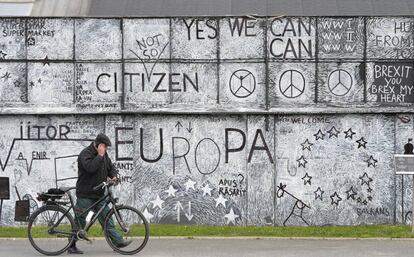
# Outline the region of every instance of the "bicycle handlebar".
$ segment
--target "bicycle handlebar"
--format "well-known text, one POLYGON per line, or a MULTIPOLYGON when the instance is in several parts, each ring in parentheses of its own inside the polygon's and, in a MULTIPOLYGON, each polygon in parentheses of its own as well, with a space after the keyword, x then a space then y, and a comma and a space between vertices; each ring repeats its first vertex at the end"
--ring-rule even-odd
POLYGON ((114 183, 116 182, 109 180, 111 181, 105 181, 94 187, 93 188, 94 191, 105 188, 105 187, 108 188, 116 184, 114 183))

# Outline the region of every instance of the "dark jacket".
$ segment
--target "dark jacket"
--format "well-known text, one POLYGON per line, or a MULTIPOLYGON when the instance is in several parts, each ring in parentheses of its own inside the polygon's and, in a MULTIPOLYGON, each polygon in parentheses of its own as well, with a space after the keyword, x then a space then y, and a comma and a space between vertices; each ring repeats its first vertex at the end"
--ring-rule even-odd
POLYGON ((109 178, 112 178, 116 176, 118 172, 117 170, 111 161, 107 153, 102 157, 98 155, 97 151, 94 146, 94 143, 90 143, 92 144, 82 150, 78 157, 78 179, 76 185, 76 193, 77 197, 92 198, 98 199, 104 195, 104 190, 102 189, 95 191, 93 188, 109 178))

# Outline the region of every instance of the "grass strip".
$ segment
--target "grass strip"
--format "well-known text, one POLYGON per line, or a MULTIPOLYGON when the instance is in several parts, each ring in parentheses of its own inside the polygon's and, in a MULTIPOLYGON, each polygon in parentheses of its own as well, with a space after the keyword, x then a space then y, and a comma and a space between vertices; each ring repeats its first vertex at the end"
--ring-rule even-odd
MULTIPOLYGON (((218 226, 196 225, 178 225, 150 224, 150 236, 167 236, 192 237, 259 237, 295 237, 350 238, 414 238, 414 234, 411 231, 411 226, 403 225, 374 225, 352 226, 320 226, 298 227, 273 227, 267 226, 263 227, 249 226, 218 226)), ((23 238, 27 237, 27 227, 3 227, 0 227, 0 238, 23 238)), ((103 233, 102 228, 98 225, 92 227, 88 233, 89 237, 102 237, 103 233)), ((37 237, 49 237, 44 227, 37 227, 33 234, 37 237)))

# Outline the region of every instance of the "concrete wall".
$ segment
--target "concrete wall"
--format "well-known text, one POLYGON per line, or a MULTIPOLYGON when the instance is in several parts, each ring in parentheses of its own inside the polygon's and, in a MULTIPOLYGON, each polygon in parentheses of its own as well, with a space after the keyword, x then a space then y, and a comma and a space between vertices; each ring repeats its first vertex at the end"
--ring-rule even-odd
POLYGON ((1 18, 0 55, 0 174, 9 179, 9 185, 2 186, 1 225, 14 225, 14 205, 19 196, 31 199, 32 212, 40 204, 34 200, 36 193, 55 186, 74 185, 77 174, 76 158, 81 149, 89 144, 99 131, 107 133, 114 142, 110 155, 120 171, 123 185, 116 190, 121 200, 142 210, 152 223, 177 223, 255 225, 344 225, 407 222, 411 205, 411 179, 395 175, 393 155, 402 152, 407 139, 414 137, 413 108, 414 97, 413 64, 413 17, 286 17, 280 18, 246 17, 179 17, 173 18, 1 18))

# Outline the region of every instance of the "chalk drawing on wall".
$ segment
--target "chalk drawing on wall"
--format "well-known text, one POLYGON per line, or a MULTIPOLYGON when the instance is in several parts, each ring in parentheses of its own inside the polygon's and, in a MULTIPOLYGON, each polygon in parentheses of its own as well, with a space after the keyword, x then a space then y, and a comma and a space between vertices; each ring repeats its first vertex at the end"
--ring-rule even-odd
POLYGON ((331 200, 331 205, 334 205, 338 206, 339 202, 343 200, 342 199, 338 194, 337 192, 333 192, 335 193, 330 196, 331 200))
POLYGON ((307 149, 307 150, 311 151, 311 147, 313 144, 312 142, 311 144, 307 138, 304 143, 301 143, 302 149, 303 150, 307 149))
POLYGON ((211 193, 211 192, 213 189, 209 187, 209 184, 207 183, 202 187, 203 195, 203 196, 210 195, 208 196, 212 196, 211 193))
POLYGON ((168 197, 176 196, 175 195, 175 194, 178 190, 174 188, 174 187, 173 185, 169 185, 169 186, 168 190, 163 191, 167 193, 168 193, 168 197))
POLYGON ((406 115, 396 115, 396 116, 401 122, 405 123, 409 123, 411 120, 410 116, 406 115))
POLYGON ((51 159, 46 156, 46 152, 42 152, 42 153, 37 155, 33 158, 31 158, 30 163, 29 165, 28 159, 24 157, 22 152, 20 152, 16 160, 17 161, 22 161, 25 163, 27 172, 27 175, 30 175, 32 169, 32 165, 34 161, 50 160, 51 159))
POLYGON ((27 40, 27 45, 30 46, 34 46, 36 44, 36 40, 32 37, 29 37, 27 40))
MULTIPOLYGON (((373 202, 373 180, 368 171, 362 173, 344 184, 339 184, 338 187, 330 191, 323 188, 320 184, 319 177, 311 173, 313 164, 321 153, 319 149, 326 149, 325 145, 340 141, 348 145, 350 151, 360 149, 362 154, 359 161, 359 165, 368 165, 373 168, 377 167, 377 161, 374 156, 364 153, 369 144, 367 139, 357 134, 353 128, 345 130, 336 126, 330 126, 330 128, 317 128, 316 133, 309 133, 315 137, 313 142, 305 138, 304 141, 299 141, 300 152, 297 160, 297 172, 303 172, 299 178, 301 183, 294 183, 301 187, 300 194, 306 196, 312 195, 312 199, 318 202, 317 207, 312 206, 313 209, 318 208, 322 205, 337 210, 344 205, 348 205, 354 202, 362 207, 355 207, 355 205, 348 206, 355 209, 358 216, 365 211, 377 208, 375 207, 364 207, 373 202), (343 131, 344 135, 340 137, 341 131, 343 131), (322 148, 318 149, 319 143, 322 148), (316 159, 311 158, 316 157, 316 159), (327 197, 322 196, 327 195, 327 197)), ((292 210, 290 204, 286 204, 285 208, 290 210, 287 218, 282 217, 284 225, 294 216, 301 216, 304 208, 299 201, 298 206, 293 206, 292 210)), ((282 184, 278 186, 278 199, 282 195, 286 185, 282 184)), ((303 201, 303 200, 295 196, 296 200, 303 201)), ((304 218, 308 224, 313 223, 304 218)), ((289 190, 293 195, 297 194, 289 190)), ((333 178, 333 182, 338 181, 333 178)), ((292 223, 296 225, 301 223, 292 223)))
POLYGON ((311 185, 311 182, 312 176, 309 176, 307 172, 304 177, 302 177, 303 182, 304 180, 304 185, 308 185, 307 184, 311 185))
POLYGON ((285 70, 280 77, 279 83, 279 87, 280 91, 285 97, 290 98, 296 98, 303 94, 305 90, 305 79, 302 73, 296 70, 285 70))
MULTIPOLYGON (((60 139, 56 137, 60 137, 55 133, 54 136, 47 139, 37 138, 13 138, 11 145, 8 151, 6 159, 4 162, 0 161, 0 167, 2 171, 4 171, 8 165, 8 164, 10 160, 11 154, 16 144, 16 142, 25 142, 30 141, 37 142, 41 141, 45 142, 90 142, 94 140, 90 139, 66 139, 64 138, 60 139)), ((38 153, 30 162, 30 165, 22 153, 19 154, 16 160, 21 161, 25 161, 25 162, 27 169, 28 175, 30 175, 30 171, 31 165, 32 165, 34 160, 47 160, 51 159, 46 156, 45 152, 40 152, 42 153, 38 153)), ((52 128, 57 129, 52 126, 46 127, 48 128, 52 128)), ((63 137, 67 137, 64 134, 63 137)))
POLYGON ((292 194, 285 190, 286 186, 285 184, 281 183, 277 186, 277 192, 276 194, 278 198, 280 198, 284 197, 285 193, 290 197, 294 199, 294 203, 292 207, 291 211, 287 218, 284 220, 283 225, 286 226, 286 223, 292 218, 297 217, 307 225, 309 225, 309 223, 304 219, 303 214, 305 208, 309 208, 310 209, 309 205, 306 204, 301 200, 292 194))
POLYGON ((309 162, 304 158, 306 157, 302 156, 297 160, 298 164, 298 167, 301 167, 306 168, 306 164, 309 162))
POLYGON ((334 137, 338 138, 338 134, 340 133, 339 129, 338 131, 334 125, 330 130, 327 131, 328 135, 329 133, 329 138, 334 137))
POLYGON ((230 76, 229 83, 229 87, 231 92, 235 97, 240 98, 245 98, 251 95, 255 91, 256 87, 256 79, 252 72, 248 70, 244 69, 240 69, 233 72, 234 73, 230 76))
POLYGON ((365 149, 366 149, 366 145, 367 143, 364 139, 364 137, 361 137, 360 139, 356 141, 358 144, 358 149, 362 147, 365 149))
POLYGON ((371 179, 365 171, 364 174, 358 178, 361 180, 361 185, 367 185, 369 189, 370 188, 370 184, 373 180, 372 177, 371 179))
MULTIPOLYGON (((134 51, 136 50, 130 49, 129 49, 140 61, 144 67, 145 72, 147 76, 147 77, 149 81, 151 77, 155 67, 160 59, 165 50, 169 44, 169 42, 167 42, 159 51, 157 50, 151 51, 151 53, 148 57, 148 59, 147 61, 141 58, 137 52, 134 51), (149 62, 148 64, 148 60, 155 60, 155 62, 150 64, 149 62), (153 52, 157 52, 155 53, 153 55, 153 52)), ((138 41, 137 39, 138 44, 140 44, 138 41)))
POLYGON ((64 174, 63 170, 76 170, 77 168, 77 161, 78 155, 66 155, 64 156, 55 157, 54 159, 55 179, 56 187, 60 186, 59 185, 59 183, 66 181, 71 181, 74 183, 77 179, 77 174, 73 172, 72 176, 64 177, 60 174, 64 174))
POLYGON ((348 200, 350 199, 355 200, 355 197, 357 194, 354 190, 352 185, 350 189, 346 191, 347 196, 346 199, 348 200))
POLYGON ((227 225, 230 225, 228 224, 233 223, 233 225, 236 225, 236 219, 240 218, 239 217, 239 215, 236 215, 233 210, 233 208, 231 208, 229 213, 228 213, 224 216, 227 220, 227 225))
POLYGON ((319 186, 316 191, 314 191, 315 196, 315 200, 321 199, 319 200, 323 201, 323 195, 325 191, 323 191, 319 186))
POLYGON ((376 167, 376 162, 377 164, 378 160, 374 159, 375 158, 371 155, 367 161, 366 159, 366 161, 368 165, 368 167, 376 167))
POLYGON ((8 81, 9 78, 10 80, 11 74, 7 71, 3 73, 2 74, 0 78, 3 79, 4 82, 8 81))
POLYGON ((352 140, 354 135, 357 134, 351 130, 353 129, 351 128, 350 128, 346 131, 344 131, 345 135, 345 139, 350 138, 352 140))
POLYGON ((229 201, 220 194, 218 197, 218 198, 215 199, 216 204, 215 204, 217 208, 220 204, 221 205, 225 208, 226 208, 226 202, 229 201))
POLYGON ((314 134, 315 138, 316 141, 320 139, 323 140, 324 140, 325 134, 323 134, 323 133, 320 128, 317 133, 314 134))
POLYGON ((152 204, 153 208, 154 208, 158 207, 161 211, 162 209, 162 204, 165 202, 160 198, 159 194, 157 194, 156 199, 149 202, 153 203, 152 204))
POLYGON ((7 55, 6 53, 1 50, 0 51, 0 58, 1 60, 5 60, 7 55))
POLYGON ((352 77, 348 71, 342 69, 338 69, 331 72, 328 77, 328 87, 331 93, 336 96, 343 96, 347 94, 351 89, 353 84, 352 77))

